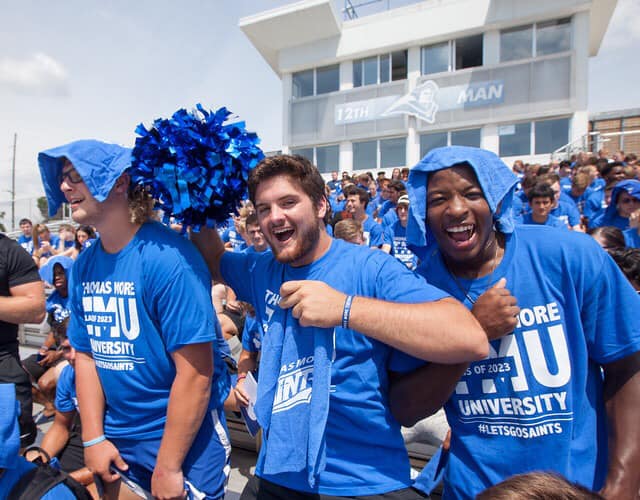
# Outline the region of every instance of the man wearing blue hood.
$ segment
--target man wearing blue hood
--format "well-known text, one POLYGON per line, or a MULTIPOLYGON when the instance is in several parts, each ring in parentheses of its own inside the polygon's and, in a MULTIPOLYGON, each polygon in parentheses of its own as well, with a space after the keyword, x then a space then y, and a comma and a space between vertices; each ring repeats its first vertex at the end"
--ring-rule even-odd
POLYGON ((589 227, 594 227, 611 226, 616 227, 624 231, 629 228, 629 218, 634 211, 640 209, 640 181, 633 179, 618 182, 613 189, 610 203, 602 215, 593 220, 589 227))
POLYGON ((76 385, 86 465, 109 485, 118 488, 118 470, 158 498, 182 498, 187 488, 204 498, 218 499, 224 496, 229 447, 221 406, 228 392, 228 374, 213 344, 222 336, 214 316, 210 293, 211 279, 202 258, 188 241, 167 227, 148 219, 154 202, 143 188, 132 185, 127 169, 131 162, 131 150, 93 140, 83 140, 42 152, 37 156, 51 214, 63 203, 68 201, 75 222, 96 226, 101 239, 81 253, 71 269, 69 339, 76 352, 76 385))
POLYGON ((590 237, 541 226, 514 226, 510 207, 516 178, 495 154, 475 148, 454 147, 434 149, 412 170, 409 180, 411 210, 406 239, 425 257, 419 271, 432 284, 451 293, 471 309, 491 339, 488 359, 455 367, 432 364, 417 371, 397 385, 391 397, 408 400, 402 422, 405 426, 438 408, 443 401, 452 431, 449 462, 445 472, 444 498, 468 498, 514 474, 537 470, 553 470, 612 499, 635 498, 640 487, 640 429, 636 423, 640 404, 640 299, 609 256, 590 237), (424 384, 427 377, 439 384, 424 384))

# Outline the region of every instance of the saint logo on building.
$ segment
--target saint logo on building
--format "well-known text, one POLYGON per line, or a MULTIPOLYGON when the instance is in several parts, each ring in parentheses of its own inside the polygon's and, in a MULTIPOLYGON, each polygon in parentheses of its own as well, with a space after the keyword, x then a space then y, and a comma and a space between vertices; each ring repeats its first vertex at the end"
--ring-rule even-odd
POLYGON ((435 123, 437 112, 439 108, 437 101, 439 90, 438 85, 432 80, 428 80, 415 88, 411 93, 401 97, 385 110, 381 116, 389 116, 406 114, 413 115, 431 124, 435 123))

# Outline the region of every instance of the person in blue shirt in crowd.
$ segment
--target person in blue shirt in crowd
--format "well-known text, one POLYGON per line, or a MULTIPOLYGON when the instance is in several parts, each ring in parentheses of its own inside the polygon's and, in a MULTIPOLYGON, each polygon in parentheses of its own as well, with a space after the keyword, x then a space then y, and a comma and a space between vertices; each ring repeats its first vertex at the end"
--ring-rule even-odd
POLYGON ((30 255, 33 251, 33 225, 31 220, 27 218, 24 218, 19 221, 19 226, 22 232, 17 241, 30 255))
POLYGON ((550 214, 567 224, 568 228, 575 231, 584 232, 581 226, 581 220, 580 213, 576 205, 570 197, 563 192, 560 186, 558 175, 554 173, 549 173, 538 177, 535 184, 545 183, 550 186, 554 194, 553 204, 550 214))
MULTIPOLYGON (((18 423, 19 407, 15 395, 14 384, 0 383, 0 441, 2 445, 0 449, 0 498, 18 498, 13 490, 18 484, 21 478, 37 466, 19 455, 20 443, 20 432, 18 423)), ((58 484, 38 498, 45 500, 76 500, 76 496, 66 484, 58 484)))
POLYGON ((629 228, 629 218, 632 213, 640 209, 640 180, 630 179, 618 182, 613 189, 610 202, 604 213, 593 221, 589 227, 612 226, 625 230, 629 228))
POLYGON ((554 193, 552 188, 546 183, 537 183, 528 193, 529 204, 531 208, 531 212, 524 214, 519 218, 515 218, 517 222, 527 225, 544 225, 564 229, 569 229, 566 223, 550 214, 554 200, 554 193))
POLYGON ((362 224, 365 245, 371 248, 377 248, 388 254, 391 249, 391 242, 381 225, 376 222, 372 217, 367 214, 366 210, 369 200, 369 193, 363 189, 353 186, 345 190, 346 202, 346 211, 356 220, 362 224))
POLYGON ((455 367, 432 364, 418 370, 395 386, 394 398, 407 401, 401 421, 406 425, 434 411, 446 400, 445 408, 452 433, 449 460, 445 472, 444 498, 468 498, 514 474, 535 470, 555 471, 588 488, 601 491, 605 498, 636 499, 640 485, 637 465, 640 460, 640 427, 637 423, 640 400, 640 299, 612 260, 588 235, 537 226, 514 226, 510 204, 517 179, 494 153, 476 148, 454 147, 434 149, 413 168, 410 178, 411 213, 406 238, 426 256, 418 271, 432 284, 446 290, 469 307, 491 339, 488 359, 455 367), (439 384, 424 384, 429 380, 437 380, 439 384))
POLYGON ((467 309, 427 283, 389 255, 329 237, 324 229, 327 206, 323 181, 316 167, 301 156, 282 155, 264 158, 249 176, 249 190, 263 232, 273 252, 254 256, 225 252, 215 230, 204 229, 192 236, 214 275, 233 288, 240 299, 254 304, 257 319, 263 326, 263 332, 256 412, 264 434, 256 469, 259 481, 251 480, 242 498, 314 499, 326 495, 356 498, 374 494, 386 499, 416 499, 424 497, 410 487, 410 466, 398 424, 392 415, 398 409, 388 401, 388 392, 398 376, 422 363, 419 359, 449 363, 486 356, 486 336, 467 309), (370 453, 373 438, 378 452, 370 453))
POLYGON ((398 220, 389 227, 387 231, 392 242, 392 247, 391 254, 410 269, 414 270, 418 263, 418 257, 407 247, 406 238, 406 229, 408 220, 409 206, 409 198, 406 192, 399 197, 396 209, 398 220))
POLYGON ((188 239, 150 218, 154 202, 143 188, 132 185, 127 170, 131 164, 131 150, 94 140, 81 140, 39 153, 38 161, 50 212, 54 213, 64 201, 68 202, 75 222, 96 226, 101 238, 81 254, 72 267, 70 283, 70 311, 69 338, 75 350, 76 387, 82 424, 82 434, 86 465, 103 480, 110 490, 120 490, 118 470, 157 498, 181 498, 188 489, 201 498, 221 499, 224 495, 230 451, 222 407, 229 391, 228 371, 215 346, 222 336, 219 324, 214 316, 210 293, 211 279, 203 260, 188 239))
POLYGON ((51 234, 49 228, 44 224, 36 224, 35 229, 34 227, 33 250, 32 255, 37 265, 40 266, 46 264, 47 260, 53 256, 58 254, 59 240, 59 236, 51 234))

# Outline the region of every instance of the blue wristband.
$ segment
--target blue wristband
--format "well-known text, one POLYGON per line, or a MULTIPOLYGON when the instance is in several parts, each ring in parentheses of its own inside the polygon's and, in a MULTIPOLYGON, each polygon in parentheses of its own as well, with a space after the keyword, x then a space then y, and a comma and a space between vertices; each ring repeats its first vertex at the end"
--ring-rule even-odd
POLYGON ((104 434, 90 440, 82 443, 84 448, 86 448, 100 443, 106 440, 106 438, 104 434))
POLYGON ((342 327, 346 329, 350 328, 349 327, 349 324, 350 314, 352 303, 354 297, 353 295, 349 295, 346 299, 344 304, 342 318, 342 327))

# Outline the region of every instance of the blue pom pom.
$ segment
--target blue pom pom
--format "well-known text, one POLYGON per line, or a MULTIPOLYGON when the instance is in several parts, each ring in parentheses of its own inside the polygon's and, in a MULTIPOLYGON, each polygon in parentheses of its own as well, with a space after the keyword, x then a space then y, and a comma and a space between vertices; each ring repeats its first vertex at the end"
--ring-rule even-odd
POLYGON ((224 107, 210 113, 197 103, 197 109, 190 113, 183 109, 176 111, 170 119, 156 119, 149 131, 141 123, 136 129, 137 138, 132 157, 132 165, 129 171, 133 183, 145 186, 157 201, 157 206, 162 209, 167 220, 172 217, 179 223, 197 230, 204 225, 223 224, 247 193, 247 181, 250 172, 265 155, 258 146, 260 141, 255 133, 247 132, 244 122, 226 122, 231 113, 224 107))

